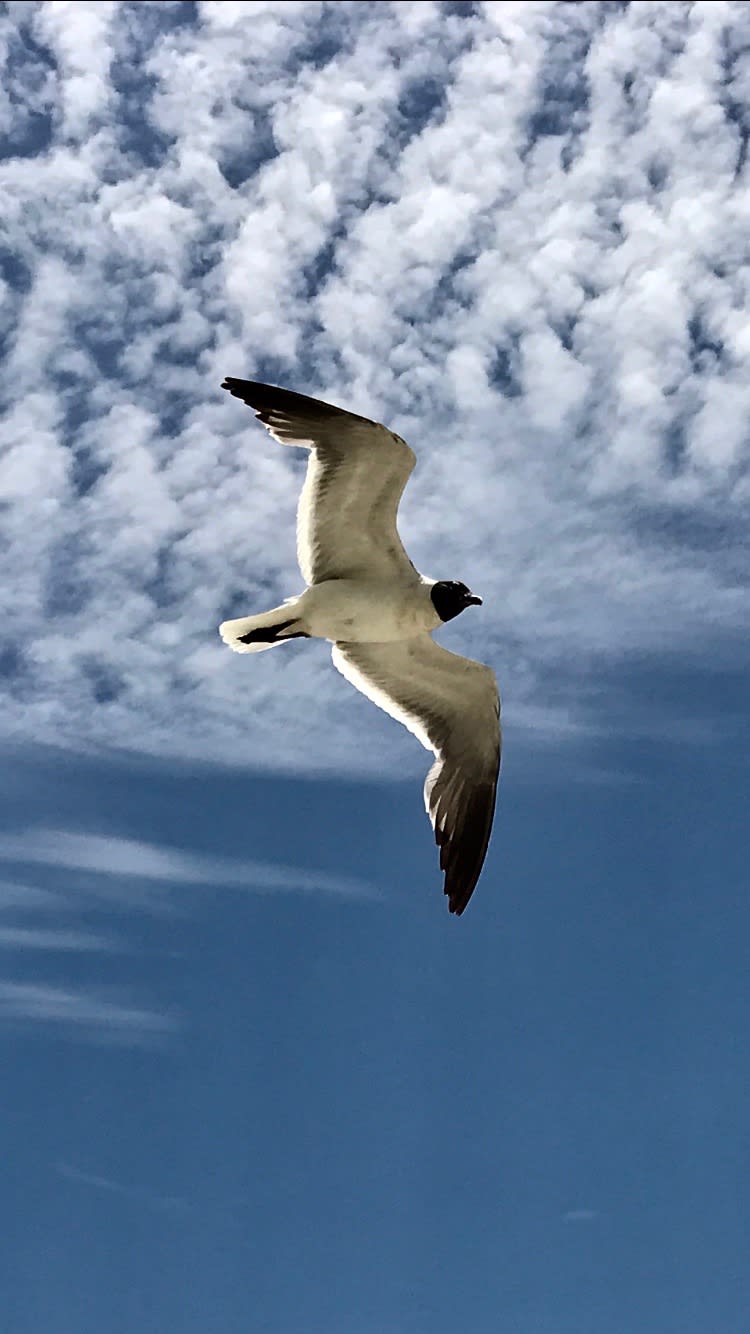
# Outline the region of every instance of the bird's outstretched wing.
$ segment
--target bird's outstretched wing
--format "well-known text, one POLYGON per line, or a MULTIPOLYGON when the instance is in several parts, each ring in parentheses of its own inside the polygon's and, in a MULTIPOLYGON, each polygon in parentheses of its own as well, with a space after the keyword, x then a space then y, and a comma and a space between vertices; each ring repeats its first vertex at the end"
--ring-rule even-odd
POLYGON ((451 913, 462 914, 476 885, 485 859, 493 820, 500 761, 501 742, 499 697, 495 675, 489 667, 443 649, 426 634, 404 641, 392 643, 336 643, 331 654, 336 668, 362 693, 405 726, 437 757, 424 786, 425 803, 440 850, 440 865, 445 874, 444 888, 451 913))
POLYGON ((398 535, 396 520, 400 498, 417 459, 407 444, 382 425, 314 399, 265 384, 228 377, 221 386, 250 406, 275 440, 282 444, 309 448, 311 455, 297 513, 297 554, 301 571, 308 584, 344 577, 388 578, 416 574, 398 535))

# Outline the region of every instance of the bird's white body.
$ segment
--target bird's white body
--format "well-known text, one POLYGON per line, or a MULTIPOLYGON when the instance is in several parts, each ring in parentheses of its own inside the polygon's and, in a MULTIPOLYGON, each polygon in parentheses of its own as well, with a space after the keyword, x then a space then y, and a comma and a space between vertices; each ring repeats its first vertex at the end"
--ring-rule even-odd
POLYGON ((258 653, 295 638, 312 637, 333 642, 332 661, 343 676, 377 705, 408 728, 436 758, 425 783, 425 803, 438 842, 450 912, 462 913, 482 869, 492 824, 500 756, 499 698, 494 673, 486 666, 443 649, 431 639, 432 631, 479 599, 461 582, 428 580, 419 573, 403 548, 396 524, 398 504, 416 457, 403 439, 381 425, 316 400, 267 385, 230 378, 223 386, 251 406, 276 441, 309 449, 310 459, 298 509, 297 556, 307 589, 270 611, 225 622, 219 627, 223 640, 238 653, 258 653))
POLYGON ((437 628, 441 622, 430 597, 432 582, 416 578, 407 581, 329 580, 307 589, 297 604, 298 613, 305 623, 311 636, 333 641, 362 642, 372 641, 387 642, 406 639, 437 628))

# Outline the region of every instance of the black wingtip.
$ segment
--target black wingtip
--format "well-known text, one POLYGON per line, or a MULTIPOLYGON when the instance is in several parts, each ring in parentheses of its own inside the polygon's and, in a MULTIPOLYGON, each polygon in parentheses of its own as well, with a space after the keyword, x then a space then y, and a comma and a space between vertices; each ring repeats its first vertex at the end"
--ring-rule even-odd
POLYGON ((236 377, 226 376, 221 385, 221 388, 229 392, 235 396, 239 397, 243 397, 243 389, 252 385, 252 382, 244 381, 236 377))
POLYGON ((261 394, 266 395, 272 393, 283 393, 288 391, 281 390, 277 387, 232 376, 226 376, 220 387, 233 395, 246 401, 248 393, 254 396, 261 394))
POLYGON ((374 424, 369 418, 365 418, 320 399, 313 398, 281 387, 231 376, 226 376, 221 387, 251 407, 261 419, 265 420, 264 413, 281 412, 313 423, 334 417, 339 421, 343 418, 352 418, 370 425, 374 424))
POLYGON ((474 886, 472 888, 467 894, 465 891, 459 896, 446 890, 448 897, 448 909, 450 914, 460 918, 466 908, 473 892, 474 886))
POLYGON ((477 840, 475 855, 469 865, 462 865, 460 859, 460 848, 445 839, 439 827, 435 832, 435 839, 440 849, 440 867, 444 874, 444 893, 447 899, 449 913, 457 917, 463 914, 474 892, 482 871, 489 839, 489 829, 477 840))

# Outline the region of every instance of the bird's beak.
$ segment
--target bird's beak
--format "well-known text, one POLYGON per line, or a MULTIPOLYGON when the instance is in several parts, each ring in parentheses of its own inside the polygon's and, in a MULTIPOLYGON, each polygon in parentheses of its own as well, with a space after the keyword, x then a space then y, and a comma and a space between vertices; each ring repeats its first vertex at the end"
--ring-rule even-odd
POLYGON ((482 599, 476 595, 471 594, 467 600, 467 605, 482 605, 482 599))

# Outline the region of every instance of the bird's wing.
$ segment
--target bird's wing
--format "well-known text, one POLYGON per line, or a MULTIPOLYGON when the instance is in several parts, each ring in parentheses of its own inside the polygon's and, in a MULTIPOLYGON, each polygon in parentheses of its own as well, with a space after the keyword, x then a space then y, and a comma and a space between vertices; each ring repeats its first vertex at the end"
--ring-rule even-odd
POLYGON ((308 448, 311 453, 297 514, 297 554, 301 571, 308 584, 344 577, 391 578, 416 574, 398 535, 396 520, 400 498, 417 459, 407 443, 381 425, 315 399, 264 384, 228 377, 221 386, 250 406, 275 440, 282 444, 308 448))
POLYGON ((443 649, 427 634, 395 643, 337 643, 331 651, 336 668, 362 693, 405 726, 437 757, 424 786, 425 805, 440 849, 440 865, 445 874, 444 888, 451 913, 462 914, 479 878, 486 855, 493 819, 500 762, 501 738, 499 697, 495 675, 489 667, 443 649))

